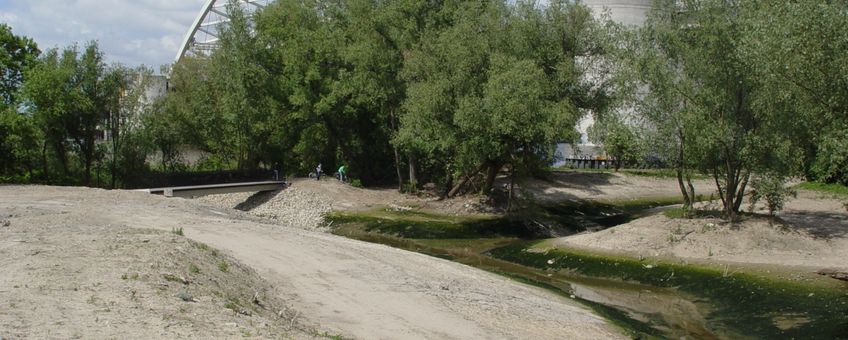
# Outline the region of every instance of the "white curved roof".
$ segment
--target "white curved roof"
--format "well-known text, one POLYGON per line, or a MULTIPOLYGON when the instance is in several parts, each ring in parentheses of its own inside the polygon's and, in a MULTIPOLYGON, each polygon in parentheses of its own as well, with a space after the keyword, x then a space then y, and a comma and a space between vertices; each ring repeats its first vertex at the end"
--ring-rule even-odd
MULTIPOLYGON (((187 53, 207 53, 216 48, 218 43, 218 38, 219 28, 229 22, 228 5, 230 0, 207 0, 187 33, 175 58, 175 61, 180 61, 187 53)), ((236 0, 248 14, 252 14, 258 9, 262 8, 274 0, 236 0)))

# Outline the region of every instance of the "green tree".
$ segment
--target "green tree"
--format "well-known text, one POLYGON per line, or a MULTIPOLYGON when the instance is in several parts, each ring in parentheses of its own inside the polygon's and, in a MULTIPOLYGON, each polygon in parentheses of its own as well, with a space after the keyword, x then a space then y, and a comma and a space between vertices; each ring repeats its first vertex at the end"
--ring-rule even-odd
POLYGON ((16 97, 16 92, 24 80, 24 71, 35 62, 40 53, 34 41, 27 37, 14 35, 11 29, 8 25, 0 23, 0 98, 5 105, 13 105, 17 102, 16 97))
POLYGON ((785 138, 799 141, 805 148, 806 175, 811 179, 848 184, 848 96, 848 80, 844 76, 848 71, 848 15, 848 3, 841 1, 812 0, 783 2, 765 1, 754 1, 749 4, 750 10, 744 13, 747 23, 739 49, 747 67, 753 74, 759 88, 759 95, 754 98, 755 109, 780 115, 787 124, 779 129, 785 138))
POLYGON ((694 194, 690 183, 685 186, 683 178, 688 171, 696 170, 712 174, 727 217, 735 220, 743 200, 750 179, 753 173, 791 174, 795 168, 796 146, 780 135, 781 127, 789 123, 784 117, 771 110, 757 110, 754 105, 755 99, 762 94, 740 50, 747 22, 745 14, 752 10, 751 3, 726 0, 695 0, 682 2, 669 0, 657 2, 649 20, 638 36, 638 53, 634 53, 640 86, 647 88, 639 100, 638 110, 663 137, 663 141, 676 146, 679 184, 686 200, 691 204, 694 194))
POLYGON ((482 191, 488 194, 498 173, 508 164, 514 173, 517 164, 540 164, 529 159, 544 156, 550 145, 573 136, 575 124, 582 111, 606 109, 609 89, 602 76, 588 77, 591 72, 599 72, 595 58, 606 52, 600 41, 590 39, 602 30, 584 6, 566 1, 554 1, 543 8, 532 2, 519 1, 515 4, 462 2, 451 13, 450 24, 424 36, 420 45, 408 54, 404 71, 408 86, 404 115, 395 142, 433 158, 438 157, 446 159, 449 177, 455 169, 462 175, 448 195, 455 195, 473 177, 485 169, 482 191))
POLYGON ((220 137, 223 143, 219 144, 223 155, 237 160, 237 168, 242 169, 256 169, 262 164, 272 163, 271 156, 267 151, 272 130, 279 121, 272 118, 276 110, 275 103, 267 93, 271 77, 261 61, 265 48, 255 35, 247 14, 236 1, 231 1, 227 7, 230 18, 229 24, 219 33, 220 47, 212 56, 209 64, 211 80, 217 94, 216 108, 220 111, 221 117, 225 123, 224 133, 220 137))
POLYGON ((633 127, 619 120, 615 120, 611 122, 596 122, 590 129, 589 133, 592 140, 601 143, 606 153, 614 159, 614 166, 616 172, 623 166, 629 163, 631 164, 637 160, 640 152, 639 147, 639 142, 633 127))
POLYGON ((108 114, 110 99, 121 94, 105 77, 106 66, 97 43, 92 42, 86 46, 82 53, 74 46, 64 49, 60 54, 58 50, 49 50, 36 65, 25 72, 26 81, 21 90, 24 100, 24 105, 31 113, 45 140, 42 146, 42 165, 44 175, 49 173, 48 148, 52 150, 52 157, 58 161, 64 177, 60 182, 71 181, 73 172, 70 155, 79 160, 83 184, 91 184, 92 167, 98 156, 96 142, 99 133, 98 126, 108 114))
POLYGON ((18 112, 19 105, 17 93, 24 80, 24 71, 35 63, 40 52, 34 42, 26 37, 14 35, 10 27, 4 24, 0 24, 0 162, 3 166, 0 170, 0 175, 13 176, 20 176, 25 170, 31 179, 34 175, 36 160, 34 150, 37 150, 38 136, 34 127, 32 117, 18 112))

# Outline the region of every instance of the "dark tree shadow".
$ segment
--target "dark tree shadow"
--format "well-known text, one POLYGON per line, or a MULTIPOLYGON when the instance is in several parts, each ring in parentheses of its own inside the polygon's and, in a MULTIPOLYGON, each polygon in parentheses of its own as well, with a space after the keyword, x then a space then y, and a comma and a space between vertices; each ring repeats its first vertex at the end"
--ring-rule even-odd
MULTIPOLYGON (((544 183, 551 186, 558 188, 572 189, 587 192, 594 195, 600 195, 604 193, 598 187, 611 185, 614 174, 609 173, 563 172, 553 172, 544 183)), ((579 198, 567 193, 559 192, 550 194, 536 194, 541 198, 557 200, 576 200, 579 198)))
POLYGON ((243 202, 238 204, 235 208, 237 210, 246 211, 246 212, 251 210, 266 203, 272 199, 284 189, 279 190, 261 192, 258 192, 248 198, 243 202))
POLYGON ((848 215, 842 213, 824 212, 793 211, 793 212, 784 213, 780 215, 781 219, 788 223, 793 228, 800 231, 804 231, 817 238, 823 238, 828 239, 833 238, 848 237, 848 215))

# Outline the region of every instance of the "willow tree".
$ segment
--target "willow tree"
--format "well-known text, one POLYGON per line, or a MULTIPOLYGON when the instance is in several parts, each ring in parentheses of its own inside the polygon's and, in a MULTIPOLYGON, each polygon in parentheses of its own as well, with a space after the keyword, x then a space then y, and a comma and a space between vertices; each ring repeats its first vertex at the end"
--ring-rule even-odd
POLYGON ((461 2, 450 14, 447 26, 427 33, 417 48, 409 53, 403 74, 408 82, 408 95, 396 142, 418 150, 429 157, 442 157, 449 169, 448 176, 459 176, 448 196, 455 195, 473 177, 485 171, 482 193, 489 193, 497 175, 506 165, 529 164, 528 160, 546 154, 541 151, 573 134, 575 123, 584 109, 603 108, 607 88, 587 76, 592 70, 585 63, 592 56, 605 52, 591 37, 597 32, 597 25, 586 7, 566 1, 554 1, 543 7, 531 2, 520 1, 514 4, 499 2, 461 2))
POLYGON ((809 0, 805 1, 754 1, 748 5, 752 9, 744 13, 748 22, 740 46, 740 52, 760 89, 761 95, 756 98, 754 105, 756 109, 780 115, 787 124, 780 129, 787 139, 795 139, 801 142, 805 150, 806 175, 811 179, 848 185, 848 77, 848 25, 848 1, 809 0))
POLYGON ((746 14, 754 9, 751 2, 724 0, 698 0, 682 1, 664 0, 658 1, 646 25, 638 32, 637 53, 632 53, 638 73, 636 77, 644 90, 637 108, 640 114, 650 122, 662 140, 676 149, 676 164, 680 186, 688 207, 694 198, 690 183, 684 184, 683 176, 693 170, 712 174, 726 217, 736 219, 752 176, 756 174, 782 176, 793 173, 797 149, 792 141, 784 138, 780 131, 789 121, 774 111, 755 108, 754 103, 762 91, 740 49, 746 28, 751 22, 746 14))

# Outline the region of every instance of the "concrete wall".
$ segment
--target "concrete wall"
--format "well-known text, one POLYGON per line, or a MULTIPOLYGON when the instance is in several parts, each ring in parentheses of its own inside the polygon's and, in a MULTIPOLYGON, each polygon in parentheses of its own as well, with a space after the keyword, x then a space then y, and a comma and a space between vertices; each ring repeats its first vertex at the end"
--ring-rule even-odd
MULTIPOLYGON (((600 18, 607 12, 611 20, 627 25, 636 26, 640 26, 644 24, 652 6, 652 0, 583 0, 581 2, 592 10, 595 17, 600 18)), ((589 142, 587 131, 594 123, 593 115, 589 114, 579 121, 577 129, 581 136, 579 144, 593 146, 596 144, 589 142)))
POLYGON ((592 9, 596 16, 609 9, 610 17, 613 21, 628 25, 640 26, 644 23, 651 8, 652 0, 583 0, 582 3, 592 9))

